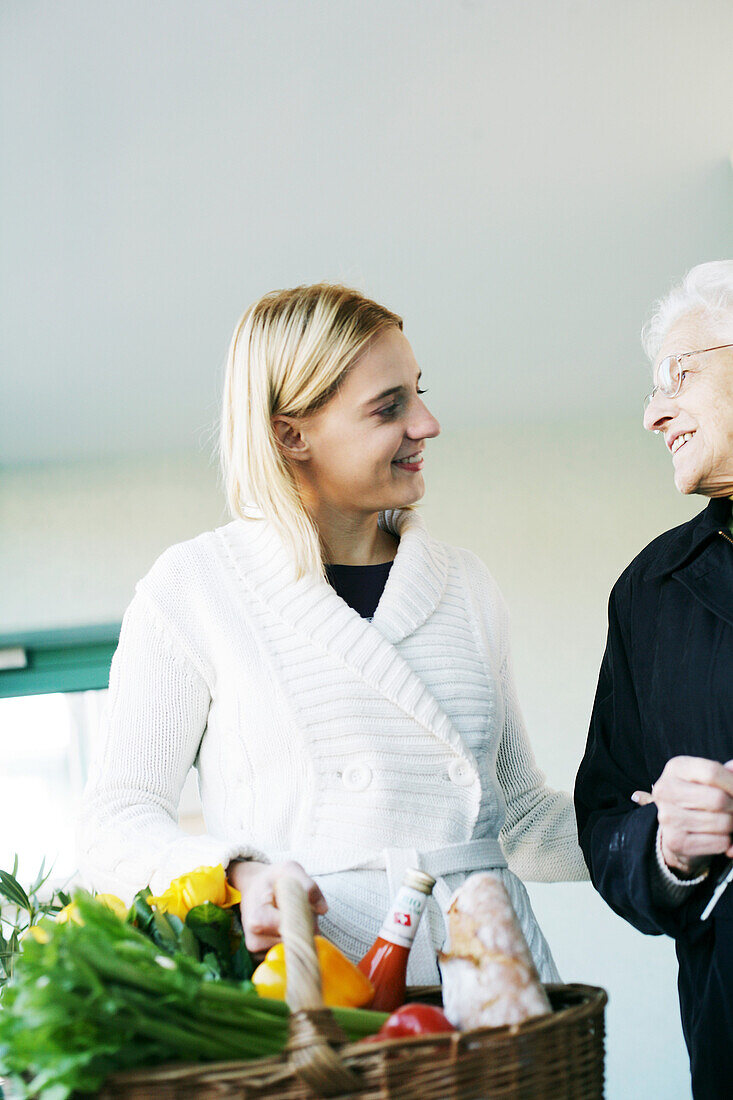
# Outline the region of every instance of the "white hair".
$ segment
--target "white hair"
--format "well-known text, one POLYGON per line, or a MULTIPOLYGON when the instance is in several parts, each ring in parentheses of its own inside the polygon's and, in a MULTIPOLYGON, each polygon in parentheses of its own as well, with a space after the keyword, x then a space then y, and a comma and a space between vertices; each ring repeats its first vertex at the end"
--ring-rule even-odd
POLYGON ((643 327, 641 337, 644 350, 652 362, 656 359, 666 334, 677 321, 688 314, 701 314, 714 331, 719 331, 726 341, 733 331, 733 260, 721 260, 701 264, 691 269, 678 284, 673 287, 668 294, 657 302, 650 318, 643 327))

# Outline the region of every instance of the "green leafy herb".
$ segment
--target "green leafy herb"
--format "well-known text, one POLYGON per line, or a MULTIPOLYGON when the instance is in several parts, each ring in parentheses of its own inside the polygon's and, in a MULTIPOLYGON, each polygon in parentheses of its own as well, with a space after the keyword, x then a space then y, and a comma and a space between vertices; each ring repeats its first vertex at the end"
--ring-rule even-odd
MULTIPOLYGON (((94 1093, 110 1073, 128 1068, 171 1061, 250 1059, 280 1053, 287 1042, 289 1009, 285 1003, 259 997, 250 983, 214 979, 208 966, 178 949, 173 956, 161 953, 155 935, 169 943, 169 935, 197 934, 193 928, 168 915, 168 929, 162 930, 153 918, 154 938, 124 922, 102 904, 82 893, 75 896, 82 923, 47 924, 48 942, 26 941, 11 982, 7 985, 0 1014, 0 1073, 12 1078, 20 1097, 38 1096, 44 1100, 66 1100, 75 1093, 94 1093)), ((352 1041, 377 1031, 387 1016, 362 1010, 336 1009, 333 1014, 352 1041)), ((199 913, 197 920, 208 936, 218 920, 199 913)))
POLYGON ((12 871, 0 870, 0 999, 5 984, 12 975, 16 959, 20 951, 20 944, 22 935, 42 917, 55 914, 71 900, 62 890, 46 891, 47 896, 41 897, 53 868, 46 869, 44 859, 33 883, 26 891, 18 880, 18 857, 16 853, 12 871))

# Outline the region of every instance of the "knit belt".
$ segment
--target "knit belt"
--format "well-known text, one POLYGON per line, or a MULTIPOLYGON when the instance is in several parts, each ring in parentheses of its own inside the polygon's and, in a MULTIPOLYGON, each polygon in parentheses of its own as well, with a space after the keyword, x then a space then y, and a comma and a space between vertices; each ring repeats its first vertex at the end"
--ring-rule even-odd
POLYGON ((369 864, 370 868, 383 869, 387 872, 390 895, 394 897, 400 885, 406 869, 412 867, 425 871, 437 880, 434 894, 442 908, 448 899, 440 897, 439 882, 448 890, 443 877, 453 873, 504 868, 508 865, 499 841, 493 838, 483 838, 450 845, 436 849, 422 850, 410 847, 389 847, 382 851, 383 863, 380 859, 369 864))
MULTIPOLYGON (((336 845, 325 847, 312 842, 302 848, 267 851, 271 863, 293 860, 302 864, 310 875, 321 876, 359 870, 382 870, 387 872, 390 897, 394 896, 401 883, 405 868, 412 867, 423 870, 438 880, 451 873, 506 868, 507 863, 501 846, 496 838, 483 838, 453 844, 434 849, 419 849, 415 847, 390 847, 382 849, 378 854, 360 855, 350 846, 340 847, 336 845)), ((441 892, 436 882, 434 894, 442 906, 441 892)))

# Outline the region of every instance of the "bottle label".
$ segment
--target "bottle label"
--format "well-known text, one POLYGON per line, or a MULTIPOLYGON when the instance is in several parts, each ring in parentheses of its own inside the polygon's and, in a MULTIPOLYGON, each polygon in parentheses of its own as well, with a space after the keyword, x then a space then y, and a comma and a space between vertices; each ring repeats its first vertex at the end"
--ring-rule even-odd
POLYGON ((404 885, 400 889, 391 907, 386 916, 379 933, 379 937, 391 943, 408 948, 412 945, 420 919, 428 899, 427 894, 404 885))

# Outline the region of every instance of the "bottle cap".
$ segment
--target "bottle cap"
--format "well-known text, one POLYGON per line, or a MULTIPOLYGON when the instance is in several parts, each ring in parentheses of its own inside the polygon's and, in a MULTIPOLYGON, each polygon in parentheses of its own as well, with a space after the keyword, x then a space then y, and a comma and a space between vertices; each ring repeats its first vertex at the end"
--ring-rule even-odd
POLYGON ((431 894, 436 881, 434 877, 423 871, 413 868, 406 869, 403 881, 404 885, 411 887, 427 895, 431 894))

